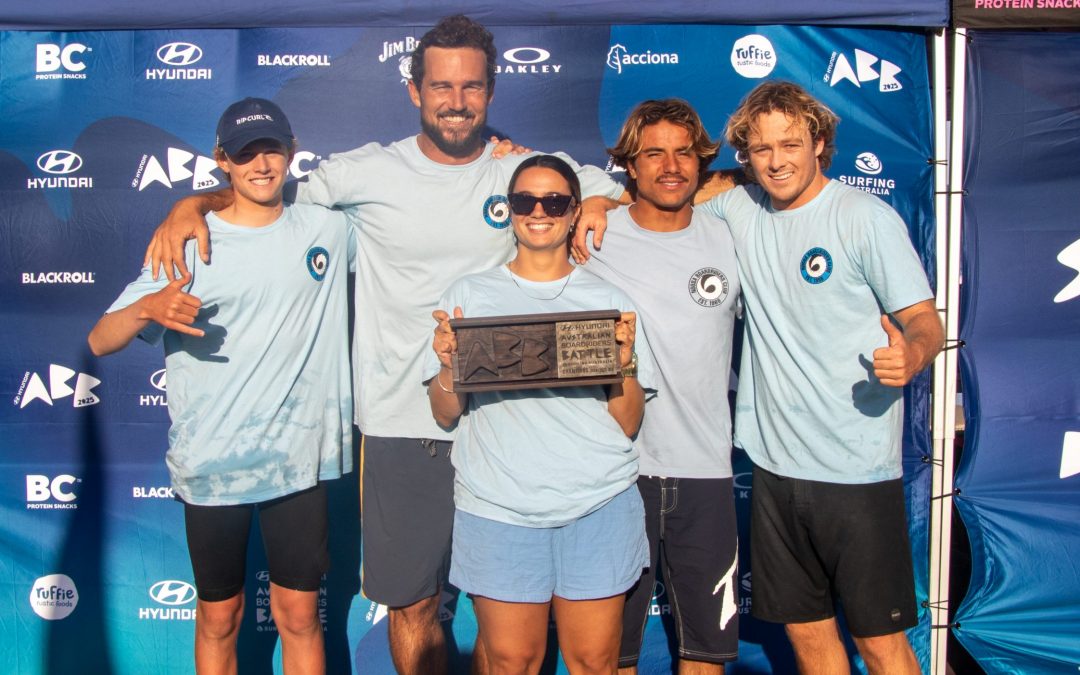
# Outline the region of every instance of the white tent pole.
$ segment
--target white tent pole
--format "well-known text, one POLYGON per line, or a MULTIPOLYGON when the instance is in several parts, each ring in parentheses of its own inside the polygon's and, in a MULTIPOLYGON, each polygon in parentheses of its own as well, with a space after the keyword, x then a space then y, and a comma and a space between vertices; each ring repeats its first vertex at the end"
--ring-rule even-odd
MULTIPOLYGON (((937 162, 935 172, 935 209, 937 220, 937 308, 944 321, 947 347, 957 346, 959 304, 964 112, 966 53, 965 33, 954 31, 952 44, 951 111, 951 130, 946 123, 946 36, 936 35, 934 45, 935 73, 935 147, 938 158, 947 157, 947 163, 937 162)), ((956 403, 957 349, 951 348, 943 351, 935 361, 933 391, 933 460, 930 535, 930 577, 929 600, 932 627, 930 674, 945 675, 947 667, 949 567, 950 557, 956 403)))

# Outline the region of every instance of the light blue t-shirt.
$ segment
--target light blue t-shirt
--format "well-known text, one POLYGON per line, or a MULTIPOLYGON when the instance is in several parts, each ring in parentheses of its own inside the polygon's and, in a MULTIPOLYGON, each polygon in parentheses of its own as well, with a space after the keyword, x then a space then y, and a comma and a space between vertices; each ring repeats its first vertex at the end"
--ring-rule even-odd
MULTIPOLYGON (((235 226, 210 213, 207 218, 213 242, 213 265, 204 265, 195 255, 194 241, 189 241, 186 252, 192 279, 186 290, 203 302, 194 326, 207 332, 204 338, 180 334, 152 322, 139 336, 151 343, 164 340, 171 424, 166 459, 175 492, 189 504, 220 505, 260 502, 297 492, 351 470, 352 407, 348 352, 347 281, 350 231, 340 213, 309 205, 292 205, 274 223, 261 227, 235 226)), ((114 312, 167 285, 164 275, 154 282, 147 267, 107 310, 114 312)))
MULTIPOLYGON (((510 259, 514 244, 506 192, 513 171, 528 155, 511 155, 497 161, 491 157, 491 145, 473 162, 456 166, 437 163, 423 155, 414 136, 384 146, 374 143, 328 158, 299 185, 296 200, 343 208, 358 237, 359 255, 355 287, 355 313, 353 353, 355 420, 365 434, 389 437, 449 439, 450 435, 435 424, 421 380, 424 353, 430 349, 431 314, 441 293, 459 277, 492 268, 510 259)), ((578 167, 584 195, 620 196, 623 188, 596 167, 578 167)))
POLYGON ((814 199, 797 209, 773 211, 767 194, 757 185, 735 188, 698 207, 728 220, 735 241, 746 311, 746 330, 736 408, 735 443, 746 450, 756 464, 779 475, 838 483, 869 483, 901 477, 902 389, 882 385, 873 375, 873 351, 889 343, 880 322, 882 312, 894 312, 932 297, 926 277, 900 215, 878 198, 831 179, 814 199))
POLYGON ((633 219, 627 206, 610 212, 601 251, 593 250, 585 268, 626 292, 638 308, 659 368, 657 394, 650 399, 635 444, 639 451, 641 475, 689 478, 731 478, 731 417, 728 402, 734 321, 741 310, 741 291, 733 242, 726 222, 695 209, 689 226, 676 232, 657 232, 640 227, 633 219))
MULTIPOLYGON (((451 458, 455 469, 455 504, 458 509, 488 519, 529 527, 555 527, 564 525, 600 507, 635 483, 638 473, 638 452, 608 410, 604 386, 470 393, 467 409, 458 422, 451 458)), ((448 313, 461 306, 465 317, 477 317, 611 309, 637 311, 627 296, 610 284, 578 267, 566 278, 548 282, 534 282, 515 276, 503 265, 486 272, 467 276, 452 284, 438 304, 448 313)), ((638 381, 646 390, 655 388, 655 361, 639 320, 634 349, 638 356, 638 381)), ((436 377, 441 366, 430 342, 435 323, 429 320, 427 350, 424 356, 423 381, 436 377)))

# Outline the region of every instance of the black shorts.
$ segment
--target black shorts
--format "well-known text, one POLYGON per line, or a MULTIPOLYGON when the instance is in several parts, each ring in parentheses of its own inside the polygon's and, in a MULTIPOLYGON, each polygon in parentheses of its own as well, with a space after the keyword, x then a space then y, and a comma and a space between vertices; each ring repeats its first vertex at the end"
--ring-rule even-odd
POLYGON ((253 515, 257 511, 271 582, 285 588, 301 591, 318 591, 322 577, 329 568, 327 503, 325 486, 321 483, 315 487, 276 499, 258 503, 223 506, 201 506, 184 503, 187 540, 198 596, 201 600, 211 602, 226 600, 240 593, 243 588, 250 527, 253 515))
POLYGON ((454 513, 454 471, 449 458, 451 442, 409 438, 392 438, 364 436, 361 448, 361 483, 362 589, 367 598, 390 607, 404 607, 434 595, 446 584, 449 572, 454 513))
POLYGON ((751 524, 752 616, 775 623, 804 623, 835 617, 834 597, 840 600, 850 633, 857 637, 874 637, 898 632, 917 624, 917 612, 902 479, 866 484, 839 484, 782 477, 755 466, 753 479, 751 524))
POLYGON ((629 592, 623 614, 623 630, 618 667, 637 665, 643 632, 654 593, 657 566, 662 564, 666 595, 675 625, 679 656, 686 659, 714 663, 733 661, 738 653, 738 602, 737 525, 732 478, 710 479, 642 477, 637 480, 645 507, 646 527, 650 551, 650 564, 639 581, 629 592))

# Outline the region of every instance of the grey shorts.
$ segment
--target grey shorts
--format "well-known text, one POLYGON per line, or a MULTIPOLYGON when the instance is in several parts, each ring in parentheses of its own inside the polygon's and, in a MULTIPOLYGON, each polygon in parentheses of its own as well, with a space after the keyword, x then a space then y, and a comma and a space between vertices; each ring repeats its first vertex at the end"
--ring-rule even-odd
POLYGON ((454 471, 449 458, 451 442, 411 438, 392 438, 364 436, 361 448, 361 488, 362 590, 367 598, 390 607, 405 607, 434 595, 446 583, 449 571, 454 513, 453 487, 454 471))
POLYGON ((650 564, 638 583, 629 592, 623 614, 623 632, 618 667, 629 667, 637 664, 645 625, 657 584, 657 569, 662 566, 662 577, 675 628, 680 658, 711 663, 723 663, 737 659, 739 615, 738 599, 737 526, 732 478, 666 478, 641 476, 637 484, 643 499, 650 552, 650 564))

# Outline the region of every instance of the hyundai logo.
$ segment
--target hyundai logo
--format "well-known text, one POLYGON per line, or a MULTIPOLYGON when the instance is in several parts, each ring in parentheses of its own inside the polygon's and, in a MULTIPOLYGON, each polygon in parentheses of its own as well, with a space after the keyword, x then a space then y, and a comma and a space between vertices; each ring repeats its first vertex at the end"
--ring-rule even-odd
POLYGON ((150 382, 153 387, 160 391, 166 391, 166 371, 164 368, 154 372, 150 378, 150 382))
POLYGON ((76 171, 82 166, 83 162, 82 158, 74 152, 67 150, 52 150, 41 155, 37 160, 37 165, 42 171, 52 174, 68 174, 76 171))
POLYGON ((175 580, 167 580, 158 582, 151 587, 149 591, 150 597, 159 604, 173 606, 187 604, 196 598, 196 590, 192 585, 186 582, 175 580))
POLYGON ((262 582, 266 582, 270 581, 270 576, 268 570, 261 570, 256 573, 256 579, 262 582))
POLYGON ((506 51, 503 55, 505 59, 514 63, 523 64, 533 64, 543 62, 550 58, 550 52, 541 48, 531 47, 520 47, 506 51))
POLYGON ((202 58, 203 53, 200 47, 191 43, 177 42, 164 45, 157 50, 157 58, 162 62, 171 66, 187 66, 197 62, 202 58))

